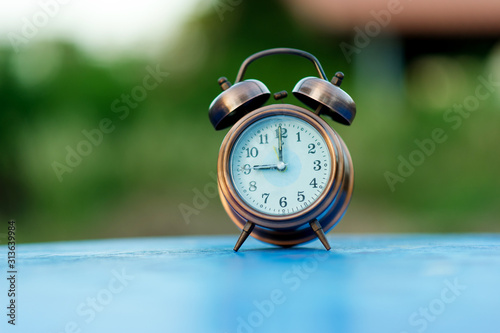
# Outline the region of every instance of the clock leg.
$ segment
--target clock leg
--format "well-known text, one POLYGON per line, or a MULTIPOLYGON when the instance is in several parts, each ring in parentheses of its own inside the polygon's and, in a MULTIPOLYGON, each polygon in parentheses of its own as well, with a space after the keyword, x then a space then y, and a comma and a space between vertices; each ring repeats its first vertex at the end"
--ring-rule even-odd
POLYGON ((240 235, 235 245, 233 250, 236 251, 238 251, 241 246, 245 241, 248 237, 254 228, 255 226, 255 224, 249 221, 247 221, 244 226, 240 235))
POLYGON ((315 218, 314 220, 310 222, 310 225, 313 230, 328 252, 331 248, 328 241, 320 224, 315 218))

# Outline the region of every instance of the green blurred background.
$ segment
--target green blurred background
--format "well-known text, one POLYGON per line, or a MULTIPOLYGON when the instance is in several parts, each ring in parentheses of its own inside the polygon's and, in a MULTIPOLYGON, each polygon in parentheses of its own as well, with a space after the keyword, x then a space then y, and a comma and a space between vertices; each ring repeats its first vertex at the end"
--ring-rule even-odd
MULTIPOLYGON (((500 40, 492 33, 467 36, 401 33, 396 29, 384 29, 350 56, 344 54, 340 45, 355 45, 356 30, 328 28, 301 18, 293 8, 293 1, 192 1, 166 7, 152 0, 141 6, 156 5, 155 12, 169 14, 164 20, 177 19, 175 27, 160 25, 141 11, 136 11, 142 26, 150 24, 152 31, 168 30, 169 34, 150 35, 147 30, 133 40, 118 41, 109 36, 99 44, 74 32, 91 30, 92 23, 84 23, 65 34, 56 33, 68 15, 76 10, 74 2, 60 6, 57 12, 37 34, 14 47, 11 32, 21 33, 24 22, 19 11, 11 12, 9 24, 3 27, 0 51, 0 220, 17 219, 19 241, 30 242, 96 238, 236 233, 237 229, 226 215, 217 197, 212 197, 218 150, 226 131, 215 132, 207 117, 208 106, 220 91, 216 79, 226 75, 232 82, 242 61, 254 52, 273 47, 291 47, 306 50, 318 58, 330 78, 337 70, 346 73, 342 87, 357 103, 357 116, 352 126, 348 127, 328 121, 349 146, 355 169, 355 191, 347 214, 334 232, 500 232, 499 126, 500 86, 490 86, 489 94, 465 117, 453 111, 453 106, 471 102, 481 79, 500 81, 500 40), (86 138, 82 132, 95 130, 104 118, 110 119, 114 130, 102 136, 102 141, 59 179, 53 165, 65 165, 69 148, 75 150, 86 138), (388 172, 397 176, 400 160, 420 157, 415 140, 426 141, 437 127, 443 129, 447 141, 435 144, 435 151, 424 158, 403 181, 388 185, 388 172), (113 111, 112 104, 126 95, 138 93, 148 72, 147 68, 169 73, 158 86, 130 107, 128 116, 113 111), (188 218, 181 213, 184 206, 194 208, 188 218)), ((300 78, 316 74, 313 66, 304 59, 285 55, 259 60, 249 68, 246 77, 260 79, 274 92, 285 89, 289 92, 300 78)), ((24 15, 29 18, 40 9, 35 1, 24 15)), ((119 17, 128 3, 118 3, 113 13, 119 17)), ((123 35, 127 35, 127 17, 122 17, 123 35)), ((284 102, 300 105, 291 94, 284 102)), ((101 4, 94 4, 95 15, 99 16, 101 4)), ((4 4, 4 17, 12 4, 4 4)), ((110 18, 109 27, 120 31, 110 18)))

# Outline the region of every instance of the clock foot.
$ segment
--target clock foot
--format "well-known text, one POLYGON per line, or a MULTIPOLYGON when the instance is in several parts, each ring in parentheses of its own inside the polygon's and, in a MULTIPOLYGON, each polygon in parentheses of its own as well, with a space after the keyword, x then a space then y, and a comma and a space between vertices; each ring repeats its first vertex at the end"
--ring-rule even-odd
POLYGON ((235 245, 233 250, 236 251, 238 251, 241 246, 245 241, 248 237, 254 228, 255 226, 255 224, 249 221, 247 221, 244 226, 240 235, 235 245))
POLYGON ((316 234, 319 239, 322 243, 327 251, 329 251, 331 248, 327 239, 319 222, 316 219, 312 221, 311 220, 310 225, 311 227, 316 234))

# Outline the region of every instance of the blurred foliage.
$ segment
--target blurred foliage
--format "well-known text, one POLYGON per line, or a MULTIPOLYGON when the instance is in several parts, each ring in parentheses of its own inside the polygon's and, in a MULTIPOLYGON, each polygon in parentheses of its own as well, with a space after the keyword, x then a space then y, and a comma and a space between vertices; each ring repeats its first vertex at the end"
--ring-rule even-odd
MULTIPOLYGON (((455 129, 442 117, 448 110, 472 96, 480 83, 478 76, 500 78, 500 47, 490 40, 482 44, 485 51, 476 54, 465 49, 409 52, 413 45, 398 37, 378 36, 348 64, 339 47, 340 41, 352 42, 352 36, 338 36, 313 29, 297 21, 279 2, 246 1, 219 16, 215 8, 195 14, 176 42, 165 46, 164 54, 158 59, 137 59, 124 55, 111 61, 89 55, 67 42, 31 42, 28 48, 17 54, 8 45, 0 48, 0 220, 17 219, 21 241, 34 241, 133 236, 226 233, 236 231, 217 198, 208 198, 206 206, 187 223, 179 211, 179 204, 193 205, 194 191, 214 185, 210 172, 215 172, 218 149, 226 131, 215 132, 207 119, 208 104, 221 91, 216 82, 219 76, 227 76, 232 82, 242 61, 252 53, 268 48, 285 46, 306 50, 318 57, 329 77, 340 69, 347 76, 342 86, 356 101, 358 112, 355 122, 350 128, 328 121, 341 135, 350 149, 355 168, 355 193, 346 217, 337 230, 362 232, 423 232, 500 231, 498 221, 500 192, 498 143, 500 139, 499 86, 455 129), (435 128, 442 128, 448 136, 404 182, 396 184, 393 193, 384 176, 387 171, 397 173, 400 155, 406 159, 417 148, 415 140, 428 139, 435 128), (86 138, 82 132, 96 129, 104 118, 110 119, 114 127, 70 173, 63 173, 61 183, 53 169, 54 160, 65 165, 68 145, 73 150, 86 138), (149 70, 158 66, 170 74, 122 119, 112 109, 113 102, 142 84, 149 70)), ((290 91, 300 78, 315 74, 312 65, 299 57, 278 56, 256 61, 249 69, 245 78, 260 78, 273 92, 285 89, 290 91)), ((300 105, 292 96, 285 102, 300 105)))

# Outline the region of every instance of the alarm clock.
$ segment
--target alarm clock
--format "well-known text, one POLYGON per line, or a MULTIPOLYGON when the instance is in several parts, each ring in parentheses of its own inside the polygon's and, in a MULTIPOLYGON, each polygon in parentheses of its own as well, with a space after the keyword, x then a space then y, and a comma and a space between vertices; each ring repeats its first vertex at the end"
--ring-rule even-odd
MULTIPOLYGON (((340 88, 344 75, 339 71, 329 82, 318 60, 311 54, 301 50, 286 48, 276 48, 255 53, 243 61, 233 86, 224 76, 218 81, 223 91, 213 101, 209 107, 209 118, 216 131, 231 127, 224 139, 220 148, 217 165, 218 190, 223 207, 233 222, 242 230, 234 248, 236 252, 250 235, 259 240, 284 247, 294 246, 318 238, 327 250, 331 249, 325 234, 339 222, 346 211, 353 192, 353 164, 348 150, 342 139, 321 117, 326 115, 342 125, 351 125, 356 113, 355 103, 349 95, 340 88), (244 79, 245 72, 250 63, 260 58, 278 54, 290 54, 308 59, 315 67, 319 77, 307 77, 300 80, 293 89, 293 96, 309 108, 280 103, 264 105, 272 94, 261 81, 254 79, 244 79)), ((273 94, 276 101, 287 97, 286 90, 273 94)))

